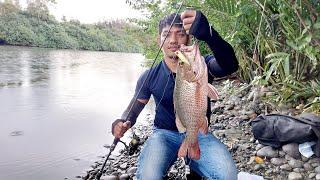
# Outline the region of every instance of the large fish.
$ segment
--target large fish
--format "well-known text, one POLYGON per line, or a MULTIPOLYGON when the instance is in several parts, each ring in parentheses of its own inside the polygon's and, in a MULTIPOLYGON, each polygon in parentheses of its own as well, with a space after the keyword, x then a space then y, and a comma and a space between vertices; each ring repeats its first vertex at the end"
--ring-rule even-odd
POLYGON ((176 114, 176 125, 180 133, 181 132, 186 132, 186 136, 180 147, 178 154, 179 157, 183 157, 187 156, 192 159, 200 159, 200 150, 198 140, 198 132, 206 134, 208 130, 208 121, 206 116, 208 95, 212 99, 218 99, 218 94, 214 87, 210 84, 208 84, 208 73, 207 66, 204 59, 200 54, 198 43, 191 46, 183 46, 175 53, 179 58, 179 63, 177 69, 175 86, 174 91, 174 106, 176 114))

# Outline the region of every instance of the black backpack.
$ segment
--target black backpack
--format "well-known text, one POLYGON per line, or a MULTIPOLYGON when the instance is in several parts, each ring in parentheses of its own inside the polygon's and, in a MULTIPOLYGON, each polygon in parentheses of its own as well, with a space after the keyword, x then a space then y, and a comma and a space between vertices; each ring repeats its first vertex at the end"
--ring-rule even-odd
POLYGON ((285 115, 275 114, 264 115, 260 115, 251 122, 252 130, 254 136, 261 144, 271 146, 275 148, 279 148, 283 145, 290 143, 303 143, 309 141, 316 141, 315 152, 316 156, 320 157, 320 117, 310 113, 304 113, 297 117, 293 117, 285 115))

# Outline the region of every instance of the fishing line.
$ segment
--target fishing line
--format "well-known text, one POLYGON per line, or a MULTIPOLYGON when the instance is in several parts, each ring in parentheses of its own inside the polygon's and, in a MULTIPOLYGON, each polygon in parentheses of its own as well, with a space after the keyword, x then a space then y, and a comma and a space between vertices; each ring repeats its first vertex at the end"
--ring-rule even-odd
POLYGON ((164 88, 164 90, 160 99, 156 106, 156 110, 157 110, 165 94, 167 86, 169 82, 171 76, 169 75, 167 78, 166 84, 164 88))
POLYGON ((171 77, 174 79, 175 79, 175 75, 171 72, 169 76, 167 78, 166 84, 164 90, 160 99, 156 106, 156 111, 158 108, 158 107, 163 99, 164 95, 165 95, 166 89, 168 85, 169 81, 171 77))
MULTIPOLYGON (((169 34, 170 33, 167 33, 162 43, 161 44, 159 49, 156 55, 155 59, 154 59, 149 71, 148 72, 145 79, 144 80, 139 90, 134 97, 134 101, 133 102, 137 101, 139 95, 142 89, 150 75, 151 70, 155 64, 156 61, 159 55, 166 40, 169 34)), ((116 146, 120 139, 116 138, 115 137, 113 143, 110 147, 109 152, 106 159, 105 160, 103 165, 97 174, 96 173, 95 179, 100 180, 101 176, 102 176, 104 167, 105 167, 106 163, 109 158, 111 154, 114 150, 116 146)), ((176 13, 175 14, 173 21, 171 23, 168 31, 170 32, 171 29, 177 16, 179 11, 180 11, 182 6, 183 6, 183 2, 182 2, 179 7, 176 13)), ((128 112, 129 115, 132 110, 134 103, 132 103, 128 112)), ((128 114, 125 120, 126 121, 128 121, 128 114)))

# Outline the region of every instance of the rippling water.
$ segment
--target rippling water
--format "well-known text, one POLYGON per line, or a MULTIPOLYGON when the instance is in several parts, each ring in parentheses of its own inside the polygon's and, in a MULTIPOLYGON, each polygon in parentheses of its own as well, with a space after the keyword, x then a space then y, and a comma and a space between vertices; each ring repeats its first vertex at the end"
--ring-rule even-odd
MULTIPOLYGON (((97 160, 99 155, 104 155, 109 151, 102 145, 111 143, 113 138, 110 132, 111 121, 118 118, 126 107, 134 92, 136 80, 144 69, 141 65, 145 58, 139 54, 133 54, 102 52, 45 49, 8 46, 0 46, 0 146, 0 179, 44 179, 53 180, 69 178, 73 179, 87 169, 97 160)), ((142 113, 140 119, 146 114, 152 112, 149 104, 142 113)))

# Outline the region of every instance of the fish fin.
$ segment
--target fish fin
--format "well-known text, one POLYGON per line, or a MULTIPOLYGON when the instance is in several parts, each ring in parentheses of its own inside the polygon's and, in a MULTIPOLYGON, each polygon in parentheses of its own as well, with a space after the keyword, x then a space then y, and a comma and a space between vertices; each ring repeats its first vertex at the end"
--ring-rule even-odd
POLYGON ((178 157, 186 157, 187 153, 187 148, 188 148, 186 140, 183 140, 183 141, 179 149, 178 153, 178 157))
POLYGON ((202 122, 198 125, 200 125, 199 128, 200 133, 205 134, 207 134, 208 130, 208 121, 206 116, 205 118, 204 118, 199 122, 202 122))
POLYGON ((217 91, 214 87, 214 86, 208 83, 208 97, 211 99, 215 100, 219 99, 219 96, 217 91))
POLYGON ((186 132, 186 130, 185 126, 184 126, 179 118, 178 114, 176 114, 176 118, 175 122, 176 120, 176 125, 179 132, 182 133, 186 132))

